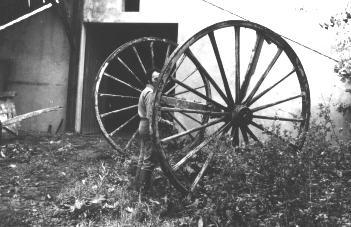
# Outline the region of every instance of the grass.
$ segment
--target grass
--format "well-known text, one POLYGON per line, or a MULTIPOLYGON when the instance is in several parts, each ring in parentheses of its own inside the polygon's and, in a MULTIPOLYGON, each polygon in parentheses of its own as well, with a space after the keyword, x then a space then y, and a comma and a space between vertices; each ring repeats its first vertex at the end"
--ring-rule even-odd
MULTIPOLYGON (((184 198, 170 185, 160 172, 156 171, 157 178, 150 196, 140 199, 138 193, 132 189, 131 184, 135 170, 135 156, 128 160, 121 160, 102 137, 66 134, 54 137, 42 137, 20 140, 14 143, 1 146, 0 211, 1 226, 183 226, 351 226, 351 141, 344 141, 339 138, 329 117, 324 117, 329 112, 325 110, 318 120, 312 121, 305 145, 301 150, 293 150, 278 140, 273 139, 267 142, 263 148, 254 144, 234 151, 226 138, 219 139, 207 146, 204 152, 216 149, 215 159, 191 197, 184 198)), ((132 157, 137 155, 138 147, 136 143, 131 150, 132 157)))

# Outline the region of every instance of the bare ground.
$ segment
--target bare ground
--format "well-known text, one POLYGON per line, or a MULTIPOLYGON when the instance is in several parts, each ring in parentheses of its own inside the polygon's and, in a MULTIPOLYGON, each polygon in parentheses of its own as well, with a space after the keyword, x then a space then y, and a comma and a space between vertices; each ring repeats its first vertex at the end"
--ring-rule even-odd
POLYGON ((26 135, 11 141, 4 141, 1 147, 0 162, 0 226, 65 226, 74 225, 74 223, 56 212, 57 211, 54 199, 64 187, 79 179, 84 178, 85 171, 87 166, 98 165, 100 159, 108 162, 112 162, 114 153, 111 146, 107 143, 103 137, 94 135, 87 136, 72 134, 63 134, 58 136, 36 135, 26 135))

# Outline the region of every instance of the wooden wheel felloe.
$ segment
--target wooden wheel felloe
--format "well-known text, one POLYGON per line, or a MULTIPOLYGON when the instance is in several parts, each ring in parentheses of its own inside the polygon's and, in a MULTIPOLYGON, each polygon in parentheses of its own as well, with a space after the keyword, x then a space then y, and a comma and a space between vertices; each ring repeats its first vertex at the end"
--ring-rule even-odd
POLYGON ((310 114, 310 96, 308 82, 303 68, 297 55, 286 41, 274 32, 260 25, 245 21, 224 21, 205 28, 193 36, 173 52, 161 73, 162 79, 157 88, 153 111, 153 139, 160 155, 162 169, 176 188, 183 192, 192 191, 204 173, 215 151, 200 152, 204 147, 220 136, 224 134, 231 138, 234 147, 254 143, 263 143, 268 139, 273 137, 295 148, 300 148, 304 142, 305 134, 308 129, 310 114), (170 134, 162 134, 159 129, 159 119, 165 112, 171 113, 184 127, 179 127, 170 134), (178 100, 182 100, 187 105, 171 106, 161 106, 165 97, 164 89, 171 82, 175 83, 172 96, 178 100), (198 143, 187 146, 193 141, 184 139, 200 131, 205 134, 198 143), (196 77, 205 79, 209 84, 209 90, 203 90, 196 77), (183 144, 175 149, 170 146, 174 142, 183 144), (185 176, 189 168, 192 176, 185 176), (201 164, 193 162, 194 159, 201 160, 201 164), (207 119, 205 122, 199 119, 207 119))
POLYGON ((94 101, 96 117, 101 130, 106 138, 116 150, 123 154, 126 147, 128 147, 137 134, 137 131, 139 119, 137 111, 138 98, 141 92, 145 87, 148 79, 146 75, 148 71, 153 68, 161 70, 166 60, 175 48, 176 44, 169 40, 151 37, 143 37, 126 43, 114 50, 103 63, 98 73, 96 80, 94 94, 94 101), (121 139, 122 135, 127 135, 128 141, 124 142, 121 139))

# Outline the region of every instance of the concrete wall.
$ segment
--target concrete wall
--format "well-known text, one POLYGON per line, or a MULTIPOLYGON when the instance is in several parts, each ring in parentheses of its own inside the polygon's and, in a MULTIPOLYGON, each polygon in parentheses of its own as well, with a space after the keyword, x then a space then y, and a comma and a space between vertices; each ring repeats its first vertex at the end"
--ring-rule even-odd
MULTIPOLYGON (((69 67, 69 43, 61 22, 52 8, 47 10, 27 19, 0 32, 0 61, 7 62, 10 68, 6 74, 7 80, 7 90, 12 90, 17 92, 15 103, 18 115, 39 109, 59 105, 65 107, 66 101, 68 73, 69 67)), ((65 108, 58 111, 40 115, 40 116, 26 120, 21 123, 23 130, 46 131, 51 124, 54 133, 60 123, 61 119, 65 119, 65 108)))
MULTIPOLYGON (((313 48, 328 55, 334 56, 332 47, 335 43, 335 38, 333 33, 327 30, 320 28, 319 23, 327 20, 332 15, 341 11, 346 5, 346 1, 338 1, 337 3, 328 1, 284 1, 274 0, 262 1, 256 0, 234 1, 228 1, 212 0, 211 2, 219 5, 252 21, 265 26, 276 32, 313 48)), ((142 23, 175 22, 179 24, 179 35, 178 40, 180 44, 185 41, 198 31, 214 23, 225 20, 235 20, 240 19, 240 17, 230 14, 212 6, 200 0, 193 1, 185 0, 141 0, 140 13, 122 12, 121 7, 121 0, 96 1, 92 0, 86 0, 84 20, 87 22, 106 22, 111 23, 138 22, 142 23)), ((310 86, 312 107, 312 115, 318 114, 317 108, 319 103, 334 105, 340 101, 349 101, 350 97, 344 92, 345 84, 341 83, 333 71, 335 62, 301 46, 293 42, 288 41, 299 57, 305 69, 310 86)), ((338 127, 350 127, 341 114, 333 111, 333 117, 336 121, 338 127)), ((289 91, 290 87, 285 87, 280 94, 289 91)), ((204 51, 203 55, 207 55, 204 51)))

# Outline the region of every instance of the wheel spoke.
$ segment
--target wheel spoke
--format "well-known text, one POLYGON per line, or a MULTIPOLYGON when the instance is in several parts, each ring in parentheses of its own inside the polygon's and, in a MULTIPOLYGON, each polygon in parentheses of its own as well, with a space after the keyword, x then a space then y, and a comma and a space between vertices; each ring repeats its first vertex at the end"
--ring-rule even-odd
POLYGON ((176 98, 172 97, 162 96, 161 99, 161 105, 177 107, 178 108, 186 109, 201 110, 216 111, 220 111, 220 109, 211 108, 206 105, 207 104, 191 101, 190 101, 183 99, 176 98))
POLYGON ((244 104, 247 104, 249 106, 251 105, 259 99, 264 95, 271 90, 276 86, 286 79, 296 71, 294 68, 292 71, 280 80, 268 88, 263 91, 259 94, 253 98, 252 99, 250 102, 244 104))
POLYGON ((196 119, 190 115, 186 113, 182 112, 179 113, 187 117, 200 124, 202 124, 202 122, 196 119))
POLYGON ((127 83, 109 74, 105 72, 104 73, 105 76, 114 80, 126 86, 128 86, 128 87, 141 93, 142 91, 138 88, 134 87, 134 86, 127 83))
POLYGON ((133 134, 131 138, 129 140, 127 144, 124 149, 125 150, 127 150, 130 146, 132 142, 136 137, 138 133, 138 129, 136 129, 136 130, 133 134))
POLYGON ((253 97, 256 93, 259 88, 266 77, 274 65, 281 54, 282 53, 282 49, 278 48, 277 52, 272 60, 263 74, 249 95, 245 102, 250 102, 253 97))
POLYGON ((263 36, 257 33, 257 37, 255 45, 253 49, 252 54, 244 80, 242 85, 240 89, 240 102, 243 100, 246 95, 248 87, 250 83, 251 78, 254 73, 255 72, 258 61, 262 47, 264 39, 263 36))
POLYGON ((237 104, 241 101, 239 100, 240 98, 240 27, 237 27, 236 25, 235 30, 235 82, 236 90, 235 103, 237 104))
POLYGON ((300 97, 304 97, 304 94, 300 94, 302 95, 298 95, 282 100, 272 103, 268 104, 258 107, 252 109, 252 112, 256 112, 261 110, 264 109, 280 104, 285 102, 293 100, 300 97))
POLYGON ((195 65, 199 70, 200 74, 204 76, 212 85, 216 90, 218 93, 226 103, 229 103, 229 100, 217 84, 214 80, 209 74, 207 71, 202 65, 192 52, 191 52, 189 48, 187 51, 187 54, 189 58, 195 65))
POLYGON ((222 126, 215 132, 211 135, 205 138, 199 145, 189 152, 177 163, 172 167, 173 171, 174 171, 178 170, 180 166, 182 166, 185 162, 199 151, 210 142, 214 139, 218 137, 219 134, 229 126, 230 126, 230 123, 226 123, 228 124, 222 126))
POLYGON ((130 72, 142 87, 146 86, 145 85, 137 76, 124 61, 119 57, 117 57, 117 60, 130 72))
MULTIPOLYGON (((170 78, 174 77, 174 75, 178 70, 182 64, 185 59, 186 55, 183 55, 179 63, 175 69, 171 71, 173 72, 170 73, 169 79, 170 78)), ((176 83, 175 85, 170 88, 170 89, 163 93, 167 95, 173 91, 178 85, 176 83)))
POLYGON ((296 144, 292 143, 293 142, 288 141, 275 133, 274 132, 263 127, 263 126, 252 121, 251 120, 250 124, 266 133, 279 139, 284 142, 289 144, 290 145, 295 148, 297 147, 296 144))
POLYGON ((167 45, 167 49, 165 55, 164 65, 165 65, 170 54, 171 45, 169 45, 171 44, 167 45))
MULTIPOLYGON (((183 79, 180 81, 183 82, 191 76, 197 71, 199 70, 197 68, 193 71, 187 76, 183 79)), ((167 95, 172 91, 178 87, 179 85, 180 84, 175 84, 173 87, 166 92, 164 93, 167 95)))
POLYGON ((227 97, 229 101, 229 104, 234 104, 233 98, 231 93, 230 89, 226 75, 223 65, 218 48, 215 37, 213 32, 211 32, 208 34, 210 39, 213 50, 214 51, 217 62, 220 72, 225 89, 227 97))
POLYGON ((124 127, 138 116, 138 114, 135 114, 134 116, 129 119, 124 123, 116 129, 110 133, 109 134, 111 137, 116 133, 123 129, 124 127))
MULTIPOLYGON (((186 90, 184 91, 182 91, 178 93, 174 94, 174 96, 180 95, 183 94, 190 92, 191 91, 186 90)), ((193 89, 198 90, 204 88, 206 87, 203 85, 195 88, 193 89)))
POLYGON ((195 132, 208 127, 219 123, 223 121, 225 119, 224 117, 219 119, 218 119, 211 122, 205 124, 201 126, 194 128, 191 129, 174 135, 164 138, 159 142, 163 142, 163 143, 171 140, 176 139, 183 136, 188 134, 191 133, 195 132))
POLYGON ((303 122, 304 120, 304 119, 288 118, 279 117, 275 116, 274 117, 268 116, 257 115, 253 115, 253 118, 261 119, 274 120, 284 121, 297 122, 303 122))
POLYGON ((251 138, 255 140, 257 142, 261 143, 257 137, 256 138, 255 134, 250 130, 251 129, 246 126, 243 127, 245 131, 249 134, 251 138))
POLYGON ((234 147, 239 146, 239 128, 235 126, 232 127, 232 133, 231 131, 233 141, 234 147))
POLYGON ((139 106, 137 105, 134 105, 120 109, 108 112, 100 115, 101 118, 105 117, 109 115, 114 114, 127 110, 131 109, 136 108, 139 106))
POLYGON ((103 93, 99 93, 97 94, 101 97, 114 97, 118 98, 131 99, 137 99, 137 100, 140 98, 133 96, 127 96, 121 95, 111 94, 103 93))
POLYGON ((155 61, 154 57, 155 59, 154 50, 154 42, 151 42, 150 44, 151 58, 151 65, 154 70, 155 67, 155 61))
POLYGON ((244 139, 245 144, 248 144, 249 142, 249 141, 246 129, 245 127, 240 127, 241 132, 244 139))
POLYGON ((210 102, 215 105, 219 107, 219 108, 226 109, 226 107, 225 107, 219 103, 209 98, 205 95, 201 93, 196 90, 195 90, 189 86, 183 83, 175 78, 172 78, 173 81, 177 83, 181 86, 197 95, 202 98, 209 102, 210 102))
POLYGON ((187 113, 188 113, 208 114, 213 117, 216 116, 220 116, 229 115, 232 113, 228 112, 218 112, 202 110, 189 109, 179 108, 161 107, 158 108, 162 111, 176 112, 187 113))
MULTIPOLYGON (((186 127, 174 116, 169 112, 166 113, 181 127, 184 131, 187 131, 186 127)), ((191 139, 194 139, 194 137, 190 134, 188 134, 191 139)))
POLYGON ((132 47, 135 54, 136 55, 139 62, 143 70, 144 74, 148 73, 147 72, 145 67, 137 50, 135 46, 132 47))
POLYGON ((214 154, 213 149, 209 154, 205 162, 197 176, 194 181, 190 188, 191 193, 193 191, 194 191, 195 188, 198 183, 205 172, 209 165, 209 164, 213 158, 214 154))

